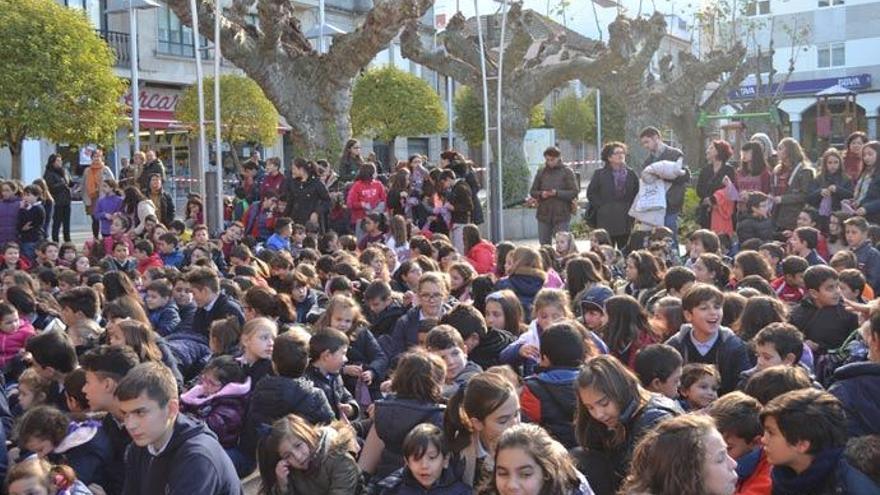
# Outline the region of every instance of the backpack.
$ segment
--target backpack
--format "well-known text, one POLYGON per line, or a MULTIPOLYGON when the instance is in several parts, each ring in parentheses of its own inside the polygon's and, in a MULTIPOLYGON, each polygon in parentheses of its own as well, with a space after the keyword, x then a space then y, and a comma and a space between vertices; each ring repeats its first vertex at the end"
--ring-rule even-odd
POLYGON ((817 381, 821 384, 826 387, 831 383, 834 372, 837 368, 849 363, 863 361, 867 360, 868 349, 861 337, 859 328, 853 330, 840 347, 830 350, 817 358, 815 366, 815 373, 817 381))

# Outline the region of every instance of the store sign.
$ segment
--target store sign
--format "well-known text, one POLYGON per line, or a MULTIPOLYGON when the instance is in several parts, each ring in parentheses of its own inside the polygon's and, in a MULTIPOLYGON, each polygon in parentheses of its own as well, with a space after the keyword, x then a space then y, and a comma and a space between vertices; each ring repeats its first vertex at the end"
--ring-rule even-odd
MULTIPOLYGON (((140 89, 139 100, 141 110, 147 110, 174 113, 181 96, 181 91, 173 89, 148 87, 140 89)), ((127 92, 123 98, 124 104, 130 108, 133 102, 131 93, 127 92)))
MULTIPOLYGON (((781 92, 782 96, 812 95, 836 85, 852 90, 866 89, 871 87, 871 74, 860 74, 858 75, 846 76, 835 78, 795 81, 790 81, 784 84, 781 92)), ((745 85, 729 92, 729 98, 733 100, 740 100, 775 94, 779 87, 779 83, 768 86, 763 86, 759 94, 758 85, 745 85)))

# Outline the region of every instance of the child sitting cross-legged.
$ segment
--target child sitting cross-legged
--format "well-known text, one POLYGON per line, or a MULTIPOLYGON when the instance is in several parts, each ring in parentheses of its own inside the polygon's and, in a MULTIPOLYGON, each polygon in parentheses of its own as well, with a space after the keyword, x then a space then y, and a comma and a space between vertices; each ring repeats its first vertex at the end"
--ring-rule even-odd
POLYGON ((19 447, 51 462, 58 461, 63 457, 75 471, 79 479, 87 485, 94 484, 101 486, 108 486, 107 482, 111 474, 107 471, 112 462, 113 450, 109 438, 101 427, 100 422, 93 420, 78 422, 71 422, 64 413, 51 406, 38 406, 27 411, 19 420, 16 426, 16 436, 19 447))
POLYGON ((238 444, 239 436, 243 428, 248 398, 251 388, 251 381, 237 361, 232 356, 218 356, 209 361, 200 376, 199 383, 181 396, 181 408, 183 412, 203 421, 215 433, 223 448, 231 448, 238 444))
POLYGON ((380 495, 400 495, 414 493, 426 494, 465 495, 473 493, 473 489, 462 481, 450 464, 451 451, 442 430, 434 424, 424 423, 417 426, 407 434, 403 442, 403 455, 406 461, 406 465, 379 482, 369 493, 380 495))

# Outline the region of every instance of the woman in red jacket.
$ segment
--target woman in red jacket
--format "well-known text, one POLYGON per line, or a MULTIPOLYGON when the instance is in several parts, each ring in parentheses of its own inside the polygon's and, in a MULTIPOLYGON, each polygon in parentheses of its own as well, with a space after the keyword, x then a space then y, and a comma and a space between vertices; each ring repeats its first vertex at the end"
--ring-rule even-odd
POLYGON ((482 275, 494 272, 495 268, 496 252, 495 246, 482 238, 478 227, 473 224, 468 224, 463 227, 463 242, 465 254, 467 261, 471 263, 478 274, 482 275))
POLYGON ((361 165, 357 178, 350 188, 347 198, 347 205, 350 211, 350 218, 359 239, 363 234, 360 222, 370 213, 384 213, 387 199, 386 190, 383 184, 375 179, 376 173, 376 167, 371 162, 361 165))

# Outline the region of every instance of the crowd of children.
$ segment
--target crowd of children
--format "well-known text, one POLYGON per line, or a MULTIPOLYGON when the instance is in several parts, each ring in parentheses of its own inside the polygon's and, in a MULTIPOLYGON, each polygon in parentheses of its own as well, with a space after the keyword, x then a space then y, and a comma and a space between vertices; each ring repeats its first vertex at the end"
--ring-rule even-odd
MULTIPOLYGON (((200 199, 190 199, 184 221, 164 202, 161 173, 132 177, 123 195, 96 163, 93 181, 96 236, 82 247, 46 241, 39 210, 46 191, 29 185, 19 200, 15 182, 0 184, 3 202, 17 201, 18 238, 5 239, 0 266, 0 363, 6 381, 0 399, 0 464, 9 494, 191 494, 410 494, 715 495, 878 494, 880 487, 880 311, 872 304, 880 253, 873 247, 870 205, 824 220, 805 211, 802 225, 788 232, 765 222, 767 205, 756 193, 741 199, 735 224, 740 231, 760 238, 730 242, 705 228, 680 237, 687 253, 680 257, 673 232, 664 226, 632 235, 622 250, 604 229, 593 229, 585 253, 569 232, 556 232, 554 245, 537 248, 483 240, 472 167, 460 154, 448 151, 435 169, 418 155, 381 175, 350 145, 345 159, 354 184, 339 184, 328 163, 297 160, 288 175, 277 159, 246 161, 225 231, 212 236, 202 222, 200 199)), ((872 170, 868 152, 880 145, 870 141, 861 147, 863 170, 872 170)))

